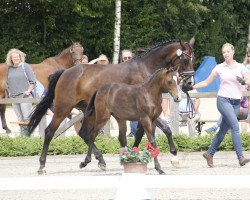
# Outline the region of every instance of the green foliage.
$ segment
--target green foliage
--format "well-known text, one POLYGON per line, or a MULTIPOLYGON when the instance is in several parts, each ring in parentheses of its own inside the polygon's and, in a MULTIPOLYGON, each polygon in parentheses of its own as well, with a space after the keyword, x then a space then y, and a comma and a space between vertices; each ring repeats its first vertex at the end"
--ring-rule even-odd
POLYGON ((136 163, 134 162, 148 163, 153 160, 152 159, 151 154, 147 148, 148 147, 143 147, 141 150, 135 147, 133 149, 128 147, 122 147, 120 151, 119 160, 120 158, 120 162, 123 166, 124 163, 136 163))
MULTIPOLYGON (((115 1, 109 0, 94 0, 90 1, 74 0, 2 0, 0 6, 0 23, 2 28, 0 32, 0 62, 4 62, 8 50, 12 48, 18 48, 27 54, 27 61, 30 63, 38 63, 48 57, 56 55, 71 44, 71 40, 78 41, 84 46, 86 55, 88 55, 90 60, 102 53, 107 54, 110 59, 113 53, 114 20, 115 12, 115 1)), ((195 49, 196 61, 195 66, 200 63, 203 57, 207 55, 215 56, 218 62, 222 61, 221 49, 222 43, 229 42, 235 45, 236 49, 235 59, 241 62, 243 59, 247 43, 247 38, 250 15, 246 0, 229 1, 193 0, 186 1, 182 0, 139 0, 135 1, 123 0, 121 9, 121 49, 130 48, 137 54, 137 48, 141 47, 145 48, 150 47, 155 43, 163 40, 180 39, 187 41, 194 35, 196 38, 195 49)))
MULTIPOLYGON (((15 156, 29 156, 40 155, 42 150, 43 142, 43 138, 33 137, 29 138, 25 137, 19 137, 13 138, 5 136, 1 136, 0 139, 0 156, 8 157, 15 156)), ((48 155, 71 155, 87 153, 87 146, 81 138, 77 136, 72 136, 68 137, 62 137, 52 140, 49 147, 48 155)), ((214 136, 213 134, 202 136, 193 137, 189 137, 185 135, 180 134, 173 137, 177 150, 183 152, 187 152, 206 151, 210 145, 214 136)), ((120 150, 120 146, 119 142, 117 138, 111 138, 104 134, 97 136, 95 143, 100 150, 103 154, 118 154, 120 150)), ((165 136, 158 136, 156 139, 157 147, 161 153, 169 153, 169 146, 165 136)), ((234 150, 232 142, 231 135, 227 134, 225 138, 221 144, 218 150, 225 151, 229 151, 234 150)), ((247 134, 241 134, 242 144, 244 151, 250 151, 250 136, 247 132, 247 134)), ((144 143, 148 140, 144 136, 139 147, 140 149, 144 149, 144 143)), ((134 140, 132 139, 128 139, 128 146, 132 148, 134 140)))

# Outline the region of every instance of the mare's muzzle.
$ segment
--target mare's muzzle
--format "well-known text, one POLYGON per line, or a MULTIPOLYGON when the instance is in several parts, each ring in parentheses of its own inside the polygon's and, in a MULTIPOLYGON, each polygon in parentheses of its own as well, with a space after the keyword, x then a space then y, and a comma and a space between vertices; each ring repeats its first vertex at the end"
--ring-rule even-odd
POLYGON ((194 71, 188 71, 186 72, 182 72, 182 74, 180 76, 182 81, 182 85, 181 87, 184 92, 186 92, 192 90, 192 86, 194 83, 193 79, 194 73, 194 71))

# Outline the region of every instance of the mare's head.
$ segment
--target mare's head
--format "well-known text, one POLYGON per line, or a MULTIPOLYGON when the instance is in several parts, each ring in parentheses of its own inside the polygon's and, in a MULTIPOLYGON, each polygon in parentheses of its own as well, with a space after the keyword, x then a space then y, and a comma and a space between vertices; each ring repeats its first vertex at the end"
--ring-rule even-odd
POLYGON ((194 57, 193 48, 195 40, 193 37, 189 42, 185 42, 181 41, 173 43, 167 47, 165 48, 166 54, 166 61, 168 68, 169 69, 173 71, 177 71, 178 73, 179 80, 182 80, 185 85, 191 81, 194 74, 194 66, 193 68, 194 57))
POLYGON ((79 42, 72 42, 71 46, 69 47, 69 51, 71 55, 72 61, 74 65, 80 64, 82 60, 84 48, 82 46, 79 42))
POLYGON ((155 73, 156 77, 158 80, 158 85, 162 90, 162 92, 166 93, 170 93, 170 94, 173 98, 175 102, 177 102, 181 101, 181 93, 178 89, 177 84, 175 79, 174 81, 174 75, 172 71, 173 70, 163 69, 165 68, 161 69, 155 73))

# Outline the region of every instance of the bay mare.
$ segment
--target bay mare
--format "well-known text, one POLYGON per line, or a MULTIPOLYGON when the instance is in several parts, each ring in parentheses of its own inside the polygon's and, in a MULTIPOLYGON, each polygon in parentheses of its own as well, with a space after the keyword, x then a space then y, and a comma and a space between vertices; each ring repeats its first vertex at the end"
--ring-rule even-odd
MULTIPOLYGON (((43 99, 36 107, 31 117, 28 129, 31 134, 39 123, 49 107, 54 101, 54 115, 50 124, 45 130, 45 136, 43 148, 40 160, 40 167, 37 173, 43 173, 48 149, 55 132, 63 120, 71 111, 75 107, 84 111, 91 96, 96 90, 105 84, 115 82, 120 82, 132 85, 143 82, 147 77, 151 75, 157 70, 161 68, 166 68, 174 71, 178 71, 181 76, 188 76, 193 75, 193 46, 195 41, 193 37, 189 42, 175 41, 167 41, 153 47, 143 55, 126 62, 118 64, 99 65, 99 64, 94 65, 82 64, 69 69, 56 72, 53 76, 49 86, 47 94, 43 99)), ((177 154, 172 137, 172 133, 169 127, 164 125, 160 120, 156 120, 156 125, 163 130, 167 137, 170 147, 170 152, 176 156, 177 154)), ((138 125, 139 129, 136 134, 135 145, 137 147, 143 137, 144 131, 140 123, 138 125)))
MULTIPOLYGON (((87 155, 84 161, 80 165, 81 169, 91 162, 91 154, 93 152, 98 160, 98 165, 101 169, 106 170, 106 164, 103 158, 102 154, 94 144, 95 139, 98 134, 100 129, 105 125, 112 115, 117 121, 119 128, 119 140, 121 147, 127 146, 126 132, 127 132, 126 120, 134 121, 138 121, 142 126, 151 145, 155 148, 157 148, 155 140, 155 125, 154 121, 159 117, 162 111, 162 93, 169 93, 173 97, 174 101, 179 102, 181 99, 181 93, 177 90, 177 85, 173 77, 173 72, 164 68, 158 70, 143 83, 134 85, 129 85, 122 83, 113 83, 107 84, 98 89, 92 96, 87 107, 81 129, 79 133, 89 147, 87 155)), ((157 158, 154 158, 155 168, 160 174, 165 174, 160 165, 157 158)))
MULTIPOLYGON (((31 64, 31 66, 36 75, 36 77, 43 85, 46 89, 48 86, 48 76, 52 74, 56 71, 60 69, 66 69, 71 67, 79 63, 80 65, 83 54, 83 50, 84 50, 82 46, 79 42, 72 42, 72 44, 67 48, 57 55, 53 57, 50 57, 38 64, 31 64)), ((6 96, 6 87, 7 71, 8 67, 6 63, 1 63, 0 66, 0 98, 5 98, 6 96)), ((6 108, 6 104, 0 104, 0 110, 2 125, 3 129, 5 129, 7 134, 11 132, 11 131, 8 127, 6 121, 5 114, 6 108)))

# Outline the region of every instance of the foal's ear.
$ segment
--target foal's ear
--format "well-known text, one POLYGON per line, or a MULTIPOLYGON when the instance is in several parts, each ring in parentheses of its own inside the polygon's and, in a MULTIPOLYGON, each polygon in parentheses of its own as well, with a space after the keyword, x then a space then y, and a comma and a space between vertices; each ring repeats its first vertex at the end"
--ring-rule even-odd
POLYGON ((168 74, 172 75, 173 73, 173 71, 171 70, 167 70, 166 73, 166 75, 170 75, 168 74))
POLYGON ((194 36, 190 39, 189 43, 192 48, 193 48, 195 41, 195 37, 194 36))

